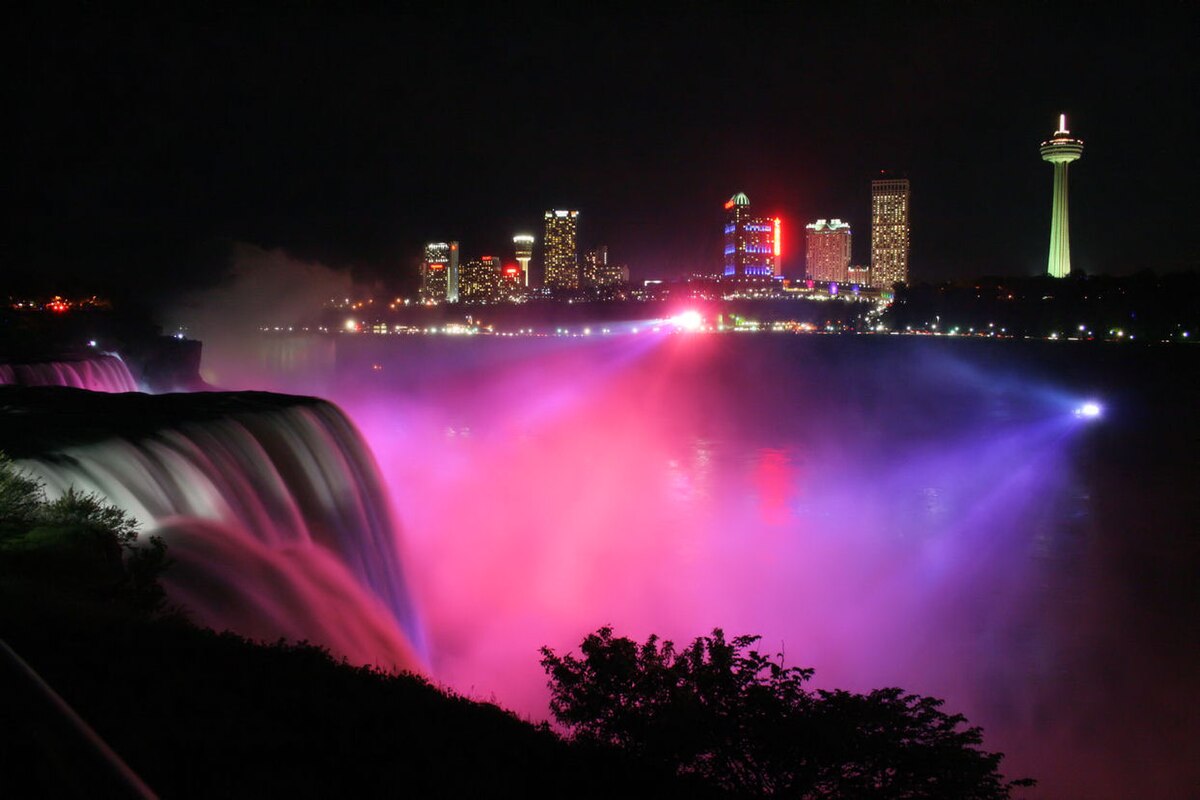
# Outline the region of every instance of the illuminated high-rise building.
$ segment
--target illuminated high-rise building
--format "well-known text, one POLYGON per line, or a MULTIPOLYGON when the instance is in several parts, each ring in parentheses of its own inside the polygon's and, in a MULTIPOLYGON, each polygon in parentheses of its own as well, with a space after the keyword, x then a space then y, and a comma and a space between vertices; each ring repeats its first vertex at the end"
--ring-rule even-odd
POLYGON ((461 268, 459 280, 459 289, 460 299, 465 303, 481 303, 494 302, 500 299, 501 279, 501 261, 499 257, 483 255, 480 259, 468 261, 461 268))
POLYGON ((749 197, 740 192, 730 198, 724 205, 726 216, 724 228, 724 276, 730 278, 769 278, 781 275, 781 221, 777 218, 756 218, 751 215, 749 197))
POLYGON ((844 283, 849 280, 848 271, 851 258, 851 232, 850 225, 838 219, 826 220, 821 218, 817 222, 806 225, 806 274, 808 279, 818 282, 831 282, 844 283))
POLYGON ((533 247, 535 240, 534 236, 526 234, 517 234, 513 239, 515 253, 515 257, 520 266, 522 280, 523 286, 529 287, 529 264, 532 258, 533 247))
POLYGON ((551 210, 545 212, 545 232, 543 242, 544 286, 553 290, 571 290, 579 288, 579 270, 577 250, 577 219, 580 212, 572 210, 551 210))
POLYGON ((910 185, 908 179, 894 179, 887 178, 871 181, 871 277, 874 286, 890 290, 895 283, 907 283, 909 278, 910 218, 910 185))
POLYGON ((459 295, 459 250, 457 242, 435 242, 426 244, 421 269, 422 284, 420 294, 423 302, 457 302, 459 295))
POLYGON ((1070 260, 1068 206, 1068 164, 1082 157, 1083 141, 1069 136, 1064 115, 1060 115, 1058 128, 1050 139, 1041 144, 1040 151, 1043 160, 1052 163, 1054 167, 1053 198, 1048 265, 1048 274, 1053 277, 1062 278, 1067 276, 1071 269, 1070 260))
POLYGON ((514 302, 522 300, 526 295, 526 288, 524 282, 524 272, 521 266, 514 264, 509 264, 504 266, 500 274, 499 291, 499 300, 514 302))
POLYGON ((608 246, 601 246, 595 249, 587 251, 584 256, 584 260, 582 280, 585 287, 593 287, 604 285, 608 266, 608 246))
POLYGON ((627 266, 610 263, 607 245, 585 252, 583 272, 583 286, 590 288, 618 287, 629 282, 629 270, 627 266))

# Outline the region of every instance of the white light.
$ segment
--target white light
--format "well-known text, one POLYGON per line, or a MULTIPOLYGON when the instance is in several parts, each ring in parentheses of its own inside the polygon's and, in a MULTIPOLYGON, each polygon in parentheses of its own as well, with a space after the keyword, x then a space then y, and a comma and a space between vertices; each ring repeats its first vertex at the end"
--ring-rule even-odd
POLYGON ((1075 410, 1075 416, 1080 418, 1093 419, 1100 417, 1103 410, 1101 405, 1094 401, 1088 401, 1075 410))
POLYGON ((684 330, 693 331, 699 330, 703 324, 703 319, 699 312, 694 310, 690 310, 677 315, 670 320, 676 327, 684 330))

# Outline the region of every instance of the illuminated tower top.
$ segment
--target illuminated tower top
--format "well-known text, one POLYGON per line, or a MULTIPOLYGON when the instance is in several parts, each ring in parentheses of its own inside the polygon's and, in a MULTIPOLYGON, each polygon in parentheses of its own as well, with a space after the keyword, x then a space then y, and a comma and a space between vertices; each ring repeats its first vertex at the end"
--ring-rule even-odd
POLYGON ((527 234, 517 234, 513 239, 516 259, 520 265, 522 285, 529 287, 529 264, 532 258, 533 247, 535 240, 534 236, 527 234))
POLYGON ((1043 160, 1053 163, 1069 163, 1079 159, 1083 150, 1083 140, 1071 137, 1067 127, 1065 114, 1060 114, 1058 128, 1050 139, 1041 143, 1040 152, 1043 160))
POLYGON ((516 253, 517 259, 532 257, 532 251, 535 240, 534 236, 526 234, 519 234, 513 237, 514 246, 516 253))

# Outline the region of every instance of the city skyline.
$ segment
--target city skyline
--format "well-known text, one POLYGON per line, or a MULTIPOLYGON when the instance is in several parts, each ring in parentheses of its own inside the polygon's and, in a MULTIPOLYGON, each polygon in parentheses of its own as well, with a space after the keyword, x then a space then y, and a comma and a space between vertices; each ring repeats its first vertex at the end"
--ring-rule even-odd
MULTIPOLYGON (((13 280, 74 282, 84 289, 110 282, 151 297, 184 284, 213 285, 229 272, 234 244, 282 250, 298 260, 351 271, 363 283, 403 274, 415 289, 421 243, 434 236, 501 250, 516 232, 540 234, 535 223, 551 202, 583 210, 588 224, 583 246, 605 243, 640 277, 678 277, 711 269, 720 249, 719 212, 707 204, 738 189, 781 219, 786 234, 819 217, 838 216, 863 233, 871 224, 862 186, 882 169, 903 171, 920 189, 914 204, 913 279, 920 281, 994 274, 1035 275, 1046 270, 1046 169, 1029 151, 1029 141, 1061 112, 1088 137, 1089 162, 1072 187, 1073 270, 1096 273, 1194 268, 1198 253, 1186 236, 1159 237, 1151 249, 1120 235, 1133 208, 1169 231, 1184 231, 1197 210, 1179 148, 1198 131, 1196 104, 1184 102, 1196 73, 1183 6, 1151 7, 1131 23, 1066 10, 997 15, 982 7, 916 9, 850 5, 825 12, 843 39, 788 46, 807 20, 803 10, 713 11, 618 22, 578 9, 551 19, 518 20, 462 10, 272 15, 207 12, 199 18, 168 9, 136 19, 97 8, 58 16, 28 9, 13 22, 24 73, 15 108, 18 147, 10 189, 20 213, 10 218, 13 280), (444 25, 458 31, 467 59, 438 59, 427 31, 444 25), (593 28, 600 57, 577 64, 569 32, 593 28), (1052 72, 1027 57, 1041 50, 1057 54, 1052 72), (761 31, 764 40, 746 38, 730 49, 729 31, 761 31), (724 108, 757 108, 753 125, 724 108), (755 64, 750 73, 727 70, 730 59, 755 64), (483 58, 489 43, 503 42, 503 56, 483 58), (1152 142, 1143 136, 1148 113, 1157 127, 1152 142), (511 96, 538 113, 515 114, 511 96)), ((793 276, 803 270, 803 248, 785 242, 782 269, 793 276)), ((866 235, 859 236, 852 263, 867 263, 866 235)))

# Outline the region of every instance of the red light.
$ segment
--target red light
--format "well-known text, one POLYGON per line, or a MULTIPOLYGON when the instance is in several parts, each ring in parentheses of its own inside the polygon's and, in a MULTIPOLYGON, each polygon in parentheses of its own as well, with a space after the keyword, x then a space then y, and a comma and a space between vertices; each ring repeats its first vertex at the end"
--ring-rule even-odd
POLYGON ((725 202, 724 207, 727 210, 733 207, 734 206, 734 202, 731 198, 729 201, 725 202))
POLYGON ((774 220, 774 255, 778 258, 781 254, 781 221, 779 217, 774 220))
POLYGON ((505 268, 505 273, 510 275, 514 275, 518 273, 518 268, 510 266, 505 268))
POLYGON ((440 270, 445 268, 445 264, 430 264, 429 267, 430 270, 440 270))

